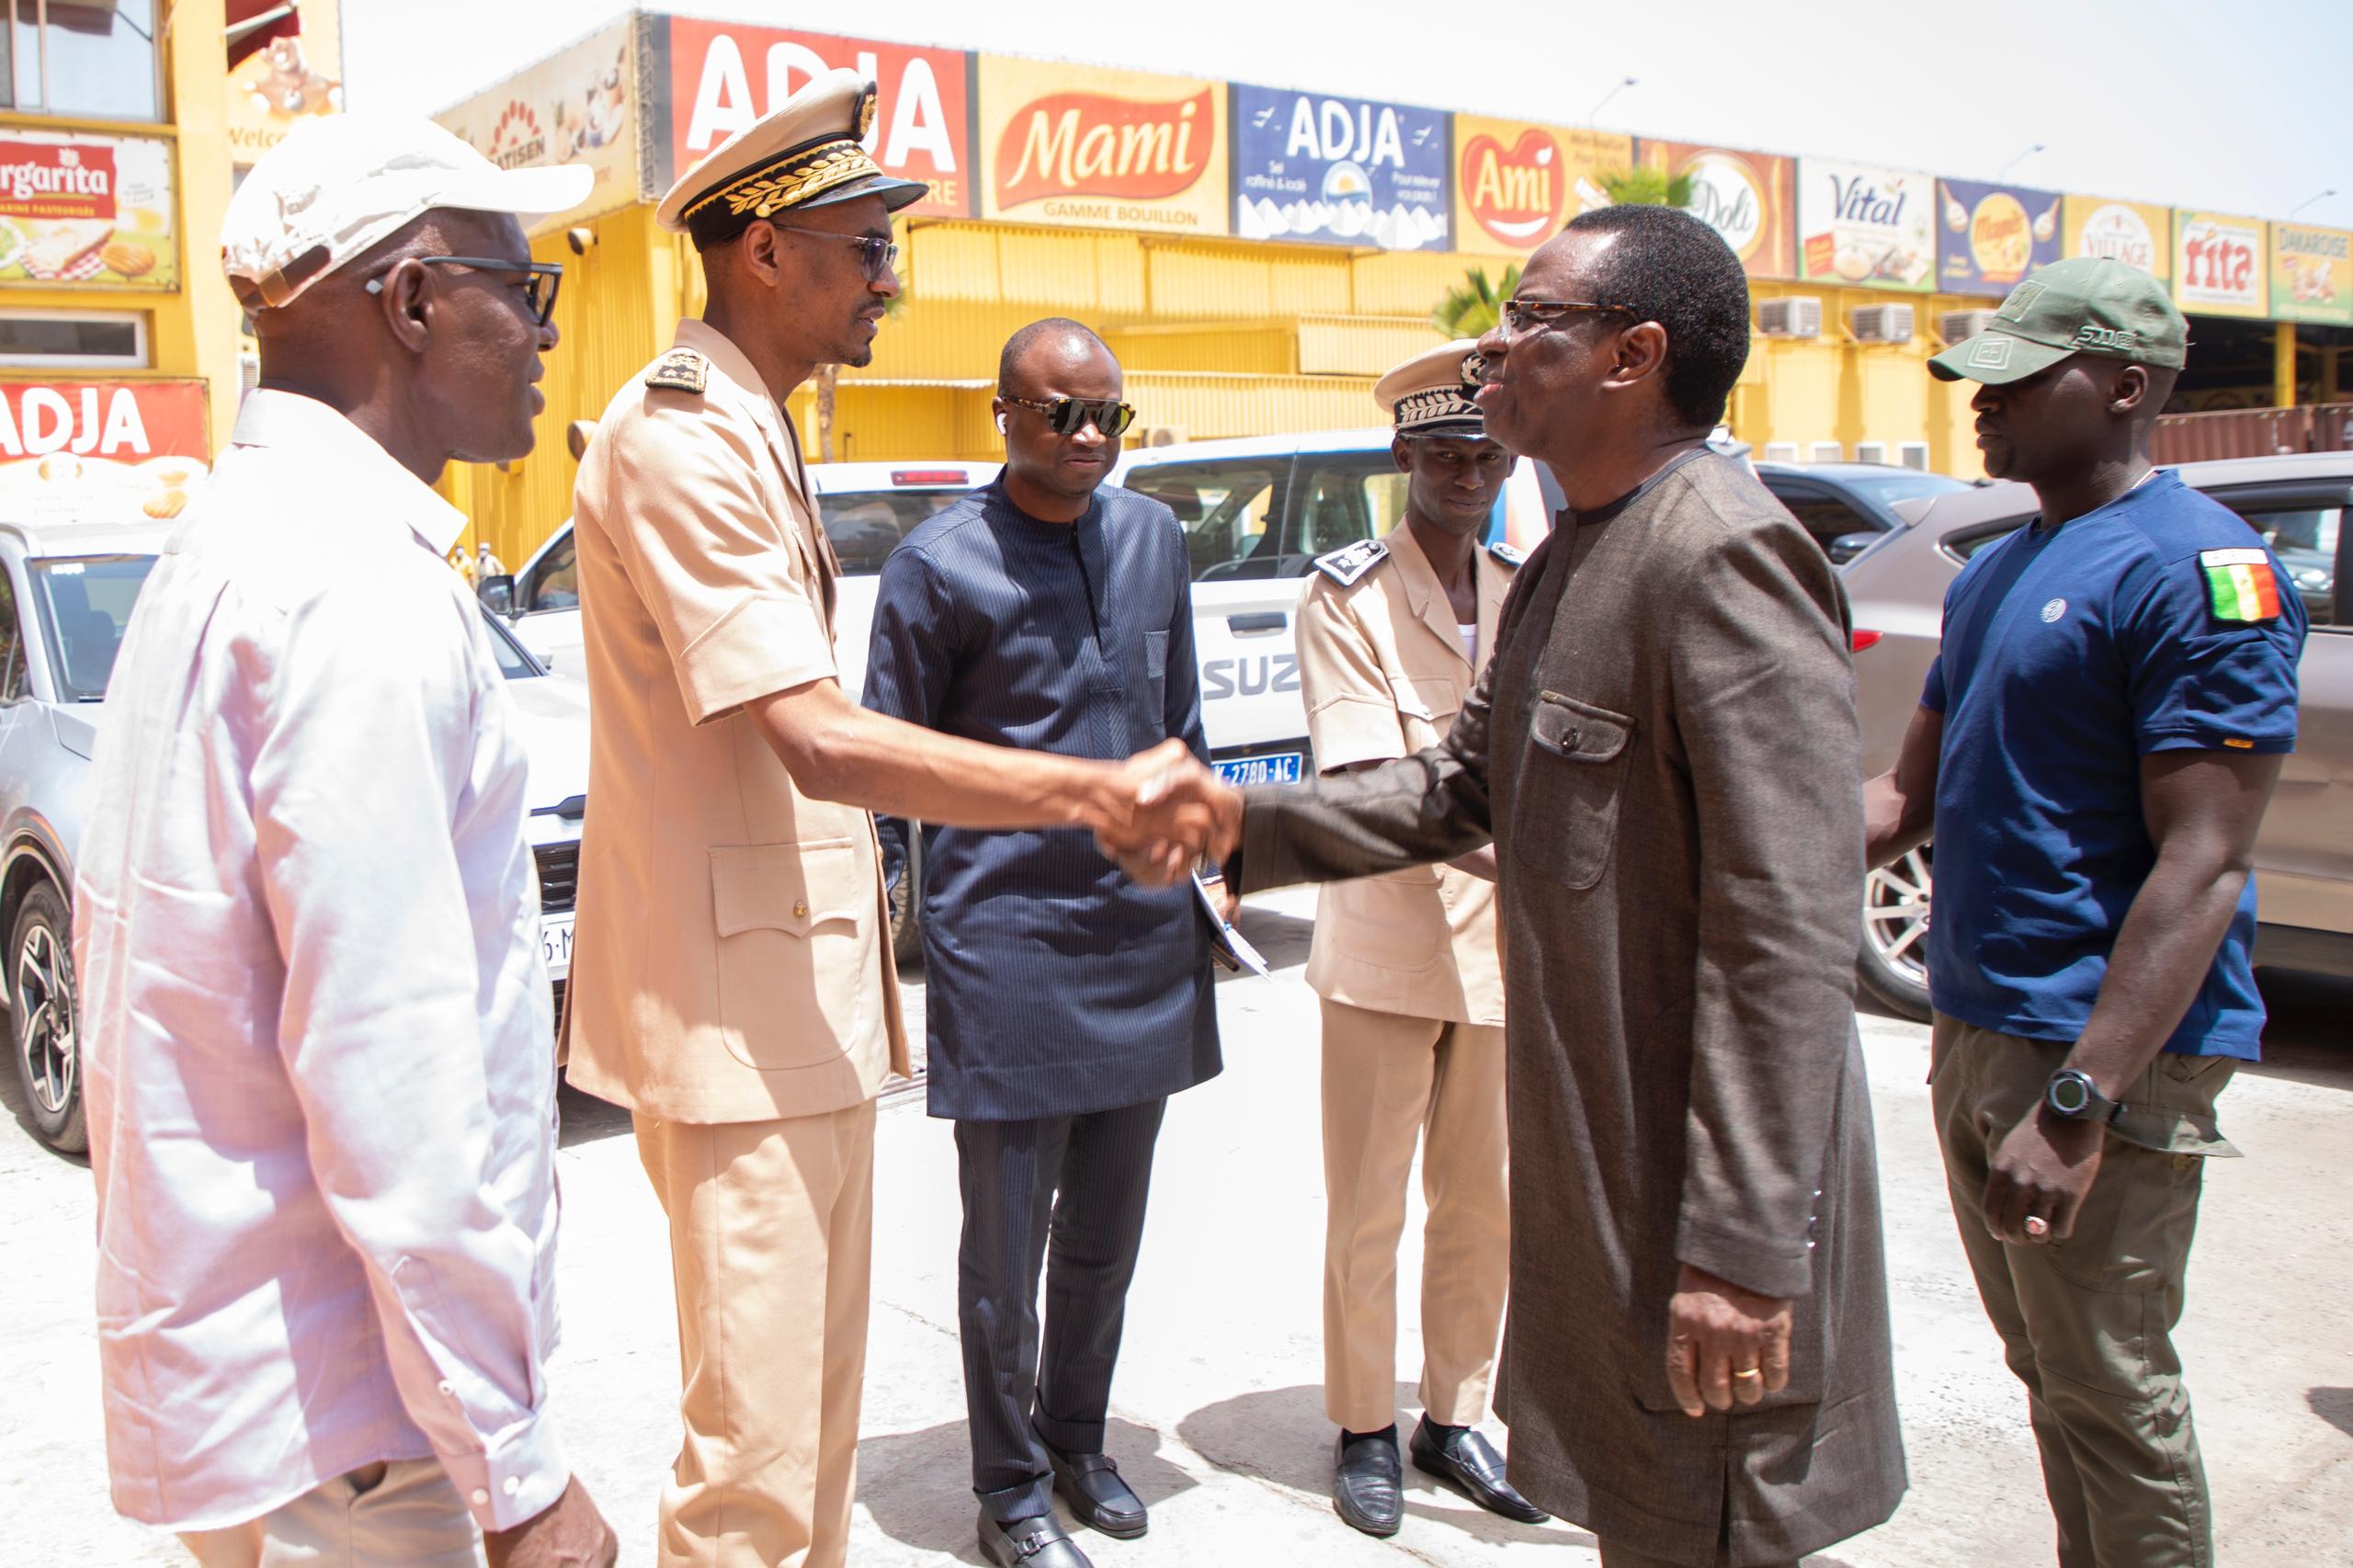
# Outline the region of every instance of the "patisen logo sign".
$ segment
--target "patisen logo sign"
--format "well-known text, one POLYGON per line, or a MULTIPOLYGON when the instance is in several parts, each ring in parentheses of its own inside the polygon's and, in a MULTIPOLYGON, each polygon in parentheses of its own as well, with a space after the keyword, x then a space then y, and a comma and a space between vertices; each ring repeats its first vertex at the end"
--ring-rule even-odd
POLYGON ((533 106, 519 100, 510 101, 493 127, 485 156, 505 170, 533 166, 548 162, 546 137, 533 106))
POLYGON ((1057 196, 1090 196, 1139 200, 1170 198, 1188 190, 1204 173, 1215 109, 1213 94, 1207 88, 1180 101, 1145 102, 1108 95, 1074 92, 1051 94, 1016 110, 1001 132, 996 150, 996 200, 1005 208, 1057 196))

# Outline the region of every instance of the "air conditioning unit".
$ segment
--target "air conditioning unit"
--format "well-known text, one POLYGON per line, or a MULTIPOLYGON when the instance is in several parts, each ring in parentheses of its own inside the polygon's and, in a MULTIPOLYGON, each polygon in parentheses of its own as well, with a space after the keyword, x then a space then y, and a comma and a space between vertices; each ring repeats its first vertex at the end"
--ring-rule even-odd
POLYGON ((1181 426, 1138 426, 1131 428, 1126 434, 1126 445, 1131 449, 1162 448, 1181 444, 1187 440, 1187 430, 1181 426))
POLYGON ((1808 461, 1815 463, 1836 463, 1844 460, 1844 450, 1841 443, 1834 442, 1813 442, 1808 461))
POLYGON ((1912 305, 1889 303, 1858 307, 1851 315, 1854 337, 1859 342, 1898 344, 1910 342, 1914 335, 1914 309, 1912 305))
POLYGON ((1762 452, 1762 461, 1794 464, 1801 461, 1801 449, 1795 441, 1767 442, 1762 452))
POLYGON ((1788 296, 1761 301, 1758 304, 1758 330, 1763 335, 1795 338, 1813 338, 1821 336, 1824 303, 1818 296, 1788 296))
POLYGON ((1865 441, 1857 443, 1855 460, 1859 463, 1886 464, 1888 460, 1888 445, 1882 441, 1865 441))
POLYGON ((1997 312, 1990 308, 1941 312, 1938 318, 1937 329, 1938 337, 1948 345, 1958 344, 1988 329, 1996 318, 1997 312))
POLYGON ((1929 469, 1930 450, 1928 444, 1925 442, 1902 442, 1898 448, 1898 461, 1902 467, 1926 472, 1929 469))

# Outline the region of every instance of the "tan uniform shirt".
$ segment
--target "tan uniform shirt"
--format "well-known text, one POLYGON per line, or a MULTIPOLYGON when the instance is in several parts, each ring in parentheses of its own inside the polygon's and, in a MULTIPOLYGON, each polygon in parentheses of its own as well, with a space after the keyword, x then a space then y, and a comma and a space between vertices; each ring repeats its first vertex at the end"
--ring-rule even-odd
MULTIPOLYGON (((1500 608, 1515 568, 1484 549, 1474 555, 1479 600, 1477 663, 1466 655, 1447 592, 1406 527, 1387 536, 1388 554, 1346 587, 1320 572, 1313 576, 1298 610, 1297 649, 1315 765, 1325 769, 1408 756, 1439 744, 1489 656, 1500 608)), ((1306 979, 1318 994, 1361 1008, 1454 1022, 1500 1026, 1505 1018, 1493 883, 1449 867, 1431 865, 1323 887, 1306 979)))
POLYGON ((656 1119, 704 1123, 765 1120, 830 1112, 874 1096, 889 1072, 907 1070, 907 1048, 890 953, 878 841, 868 812, 803 795, 742 705, 836 673, 832 617, 838 567, 808 498, 794 430, 744 355, 713 327, 682 320, 673 349, 612 400, 583 460, 574 503, 585 665, 592 703, 591 778, 581 857, 575 952, 568 986, 569 1075, 577 1087, 656 1119))

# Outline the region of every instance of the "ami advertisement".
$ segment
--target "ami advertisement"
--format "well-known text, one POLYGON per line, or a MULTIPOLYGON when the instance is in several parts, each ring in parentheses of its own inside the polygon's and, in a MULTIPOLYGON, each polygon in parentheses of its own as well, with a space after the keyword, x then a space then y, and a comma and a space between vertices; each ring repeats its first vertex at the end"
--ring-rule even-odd
POLYGON ((2267 225, 2263 220, 2180 210, 2175 213, 2173 291, 2176 303, 2187 313, 2264 318, 2269 312, 2267 225))
POLYGON ((1799 191, 1797 204, 1800 276, 1807 281, 1924 292, 1934 288, 1937 263, 1934 178, 1926 173, 1816 159, 1801 159, 1798 165, 1799 191))
POLYGON ((169 290, 177 288, 179 272, 171 143, 160 138, 42 131, 9 127, 0 131, 0 281, 169 290))
POLYGON ((1794 165, 1788 157, 1644 138, 1637 145, 1641 164, 1690 182, 1685 210, 1711 226, 1735 253, 1751 277, 1786 278, 1795 276, 1792 211, 1794 165))
POLYGON ((983 217, 1020 222, 1213 235, 1229 233, 1229 155, 1225 142, 1225 83, 995 56, 982 56, 978 67, 983 217))
POLYGON ((174 517, 185 507, 193 483, 206 472, 208 388, 201 380, 92 381, 0 381, 0 504, 11 517, 29 520, 100 517, 129 521, 174 517))
POLYGON ((2270 304, 2273 316, 2290 321, 2353 325, 2353 232, 2280 222, 2270 224, 2270 304))
POLYGON ((631 205, 642 195, 639 175, 638 38, 633 18, 624 18, 519 74, 498 87, 444 111, 436 119, 504 168, 580 163, 592 168, 596 178, 588 199, 570 212, 527 220, 527 228, 536 234, 631 205))
POLYGON ((2115 259, 2132 265, 2164 282, 2171 277, 2172 210, 2161 206, 2103 198, 2070 194, 2063 202, 2063 256, 2068 258, 2115 259))
POLYGON ((747 127, 815 76, 835 69, 853 69, 877 82, 877 114, 866 145, 884 172, 929 185, 931 195, 904 210, 908 216, 970 217, 977 212, 967 55, 960 51, 844 38, 823 34, 674 17, 666 18, 670 112, 662 134, 666 163, 656 164, 655 196, 728 136, 747 127))
POLYGON ((1633 166, 1631 137, 1456 113, 1453 118, 1457 250, 1525 256, 1560 231, 1564 223, 1586 210, 1611 204, 1608 183, 1633 166))
POLYGON ((1245 239, 1312 242, 1393 250, 1448 250, 1449 123, 1446 111, 1234 84, 1230 89, 1233 233, 1245 239))
POLYGON ((1961 180, 1938 181, 1938 288, 1944 292, 2000 297, 2028 275, 2062 258, 2062 196, 2055 192, 1961 180))

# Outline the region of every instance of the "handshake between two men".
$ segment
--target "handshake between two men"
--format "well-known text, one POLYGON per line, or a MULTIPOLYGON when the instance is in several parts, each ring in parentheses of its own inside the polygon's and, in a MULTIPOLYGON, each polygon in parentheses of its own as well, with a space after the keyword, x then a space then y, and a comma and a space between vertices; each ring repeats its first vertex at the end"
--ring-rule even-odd
POLYGON ((1116 783, 1086 823, 1103 854, 1136 880, 1156 887, 1183 881, 1199 858, 1222 864, 1240 839, 1243 808, 1241 793, 1200 763, 1183 741, 1172 738, 1114 767, 1116 783))

